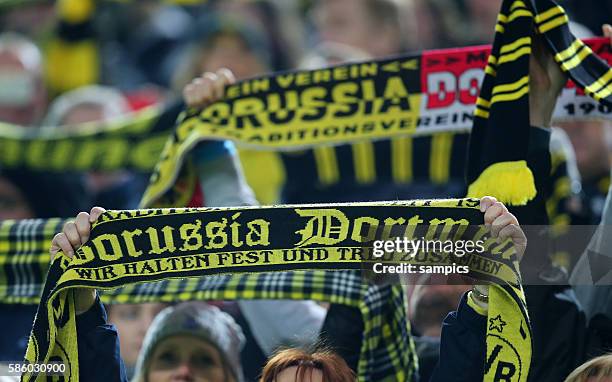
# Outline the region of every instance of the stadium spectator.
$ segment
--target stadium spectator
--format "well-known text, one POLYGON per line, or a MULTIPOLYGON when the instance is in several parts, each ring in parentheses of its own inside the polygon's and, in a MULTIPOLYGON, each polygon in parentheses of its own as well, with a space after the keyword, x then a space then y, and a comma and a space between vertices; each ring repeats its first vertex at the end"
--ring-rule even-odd
POLYGON ((606 193, 610 184, 610 175, 612 159, 612 124, 608 121, 578 121, 557 123, 567 133, 576 154, 576 159, 582 182, 582 189, 588 222, 596 225, 600 220, 606 193))
POLYGON ((603 356, 597 357, 585 363, 573 371, 565 380, 565 382, 606 382, 612 379, 612 355, 608 354, 603 356))
MULTIPOLYGON (((42 124, 48 128, 67 125, 69 129, 79 129, 84 123, 93 122, 106 122, 127 115, 131 110, 126 98, 116 89, 104 86, 94 85, 83 87, 64 93, 52 102, 42 124)), ((94 204, 107 206, 112 209, 129 209, 136 208, 147 184, 147 177, 143 174, 135 174, 125 170, 120 170, 113 172, 92 172, 87 175, 89 192, 94 196, 94 204)))
POLYGON ((161 303, 144 303, 140 304, 120 304, 108 305, 106 308, 108 315, 109 322, 115 326, 119 335, 121 355, 125 364, 127 377, 132 378, 136 364, 143 342, 145 335, 151 324, 159 312, 167 306, 167 304, 161 303))
POLYGON ((328 350, 307 351, 300 349, 287 349, 277 353, 269 359, 263 370, 260 382, 354 382, 356 378, 355 374, 348 366, 342 358, 328 350))
POLYGON ((177 70, 174 82, 175 88, 182 89, 188 82, 206 72, 214 72, 222 68, 230 69, 237 79, 243 79, 268 72, 270 65, 270 44, 265 33, 258 25, 243 18, 221 13, 217 13, 209 15, 205 15, 195 23, 191 36, 191 43, 184 55, 184 61, 182 67, 177 70))
MULTIPOLYGON (((81 176, 70 174, 52 174, 28 171, 2 169, 0 173, 0 220, 63 217, 73 216, 79 210, 88 209, 91 204, 85 188, 85 181, 81 176)), ((31 323, 36 311, 36 306, 32 305, 12 304, 0 304, 0 324, 4 329, 0 338, 0 362, 20 360, 25 352, 31 328, 31 323)))
POLYGON ((501 0, 466 0, 464 1, 467 17, 464 21, 466 28, 465 44, 485 44, 491 42, 491 34, 494 29, 497 18, 502 2, 501 0))
POLYGON ((414 42, 410 41, 409 37, 415 35, 415 31, 409 29, 415 26, 411 18, 412 14, 406 2, 394 0, 316 0, 313 10, 313 19, 319 38, 323 42, 331 42, 348 46, 369 54, 373 57, 383 57, 404 52, 414 46, 414 42))
POLYGON ((67 125, 74 127, 77 125, 89 122, 104 121, 108 121, 128 114, 131 110, 126 98, 119 91, 107 86, 92 85, 83 87, 64 93, 53 101, 50 105, 43 121, 43 126, 48 127, 53 127, 67 125))
POLYGON ((240 350, 244 344, 244 337, 240 328, 231 317, 217 308, 202 302, 187 302, 163 310, 157 315, 145 337, 136 367, 134 382, 162 382, 174 380, 204 380, 212 382, 238 382, 243 381, 242 368, 240 362, 240 350))
POLYGON ((47 98, 42 76, 43 66, 42 54, 36 44, 24 36, 10 32, 0 33, 0 121, 30 127, 38 126, 46 106, 47 98))

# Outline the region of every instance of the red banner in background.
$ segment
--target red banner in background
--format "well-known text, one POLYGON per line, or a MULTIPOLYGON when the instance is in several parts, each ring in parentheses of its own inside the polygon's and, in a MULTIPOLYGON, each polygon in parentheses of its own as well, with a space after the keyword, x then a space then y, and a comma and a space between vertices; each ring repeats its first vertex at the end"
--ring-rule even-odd
MULTIPOLYGON (((479 92, 488 58, 491 50, 490 45, 463 48, 426 51, 421 54, 421 85, 423 96, 421 104, 419 127, 429 130, 453 130, 470 128, 474 104, 479 92)), ((570 119, 605 119, 610 118, 612 112, 611 108, 597 102, 585 95, 583 90, 577 87, 573 81, 569 80, 566 87, 561 94, 554 113, 554 120, 559 121, 570 119)), ((592 50, 603 59, 612 65, 612 48, 607 38, 595 38, 584 40, 592 50)))

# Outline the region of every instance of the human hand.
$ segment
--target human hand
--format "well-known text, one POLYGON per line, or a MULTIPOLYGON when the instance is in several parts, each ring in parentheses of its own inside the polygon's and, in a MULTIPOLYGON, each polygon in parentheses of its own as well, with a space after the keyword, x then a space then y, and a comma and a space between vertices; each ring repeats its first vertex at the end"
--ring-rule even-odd
POLYGON ((567 77, 563 72, 548 48, 542 36, 534 34, 532 38, 532 51, 530 59, 529 74, 529 79, 530 93, 529 97, 530 113, 530 122, 531 126, 542 127, 550 127, 552 117, 558 97, 567 82, 567 77))
MULTIPOLYGON (((552 117, 557 99, 567 81, 567 77, 555 61, 542 36, 534 35, 533 39, 531 60, 530 61, 530 122, 532 126, 549 127, 552 117)), ((602 26, 603 36, 609 38, 612 46, 612 26, 608 24, 602 26)))
POLYGON ((485 225, 491 228, 491 237, 498 238, 502 241, 507 239, 511 239, 514 245, 518 259, 520 260, 524 254, 527 244, 527 239, 523 231, 520 227, 518 220, 513 214, 509 212, 506 206, 493 197, 485 196, 480 200, 480 209, 484 214, 484 221, 485 225))
POLYGON ((225 86, 236 82, 235 78, 232 72, 228 69, 222 68, 215 73, 211 72, 204 73, 201 77, 197 77, 184 87, 183 92, 183 98, 188 107, 204 107, 222 99, 224 96, 225 90, 225 86))
MULTIPOLYGON (((517 218, 509 212, 506 206, 493 197, 485 196, 480 200, 480 211, 484 213, 484 221, 485 225, 490 227, 491 231, 491 236, 498 238, 503 241, 510 238, 514 245, 519 261, 524 254, 527 244, 527 239, 518 222, 517 218)), ((475 285, 472 293, 472 297, 477 304, 483 308, 488 308, 488 303, 489 285, 475 285), (475 293, 481 297, 474 297, 475 293)))
MULTIPOLYGON (((92 223, 96 221, 105 210, 103 207, 93 207, 89 213, 85 212, 80 212, 76 217, 74 221, 67 222, 64 226, 62 232, 55 235, 52 241, 50 250, 51 262, 60 250, 68 257, 72 259, 76 250, 89 239, 92 223)), ((86 312, 94 304, 96 297, 96 293, 95 289, 82 288, 75 291, 75 306, 76 314, 80 314, 86 312)))

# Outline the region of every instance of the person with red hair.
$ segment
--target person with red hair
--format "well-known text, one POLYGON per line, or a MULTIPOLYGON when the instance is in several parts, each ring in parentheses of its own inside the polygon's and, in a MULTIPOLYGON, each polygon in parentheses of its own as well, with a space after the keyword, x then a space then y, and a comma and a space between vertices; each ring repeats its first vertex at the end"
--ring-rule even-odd
POLYGON ((260 382, 355 382, 356 376, 343 359, 338 355, 329 350, 321 350, 311 351, 295 348, 291 348, 279 352, 270 358, 263 370, 260 382))

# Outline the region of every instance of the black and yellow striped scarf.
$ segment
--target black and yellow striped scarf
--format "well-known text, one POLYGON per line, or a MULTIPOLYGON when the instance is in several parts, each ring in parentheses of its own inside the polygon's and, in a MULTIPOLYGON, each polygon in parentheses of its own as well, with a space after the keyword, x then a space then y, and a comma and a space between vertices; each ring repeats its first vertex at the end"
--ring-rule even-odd
MULTIPOLYGON (((477 103, 469 159, 468 178, 471 182, 468 194, 474 196, 494 195, 504 202, 517 205, 524 204, 535 196, 536 191, 533 176, 526 163, 530 133, 529 114, 529 64, 534 18, 538 25, 538 32, 543 33, 552 44, 561 44, 564 40, 554 34, 558 30, 562 30, 567 45, 562 51, 567 51, 571 44, 584 45, 573 38, 566 27, 567 19, 561 7, 550 1, 539 1, 540 9, 519 0, 508 0, 503 3, 491 56, 485 71, 485 79, 477 103), (536 17, 537 9, 543 12, 536 17)), ((493 381, 501 374, 515 381, 526 381, 529 372, 532 348, 528 314, 525 308, 525 298, 519 285, 491 286, 487 338, 487 366, 484 381, 493 381)), ((188 116, 183 123, 184 132, 168 143, 161 161, 151 179, 151 186, 143 196, 143 206, 149 206, 161 201, 162 205, 176 201, 177 194, 171 187, 182 166, 176 161, 185 158, 190 144, 197 140, 198 123, 197 118, 212 118, 210 113, 188 116), (191 118, 193 125, 187 125, 191 118)), ((572 67, 565 66, 578 85, 589 86, 587 94, 600 96, 594 98, 601 101, 607 96, 605 86, 595 85, 604 81, 610 70, 605 62, 598 60, 592 53, 572 67)), ((182 176, 189 172, 189 165, 182 168, 182 176)), ((558 62, 564 57, 555 56, 558 62)))
POLYGON ((568 24, 569 20, 563 9, 552 0, 505 0, 498 18, 492 51, 485 69, 485 77, 476 105, 474 124, 471 135, 471 145, 467 175, 470 186, 467 194, 473 196, 495 195, 499 200, 515 205, 523 205, 536 196, 536 190, 532 174, 525 161, 527 154, 530 130, 529 92, 530 88, 529 68, 533 42, 533 33, 543 36, 550 51, 561 68, 578 85, 584 87, 586 94, 605 105, 612 106, 612 70, 609 65, 594 54, 590 48, 571 34, 568 24))
MULTIPOLYGON (((175 130, 178 137, 193 135, 192 139, 228 139, 260 149, 289 150, 316 146, 317 171, 324 185, 333 183, 344 175, 334 167, 335 155, 332 147, 324 145, 354 142, 352 156, 356 161, 355 176, 359 183, 373 183, 378 171, 385 171, 384 162, 372 163, 372 141, 393 138, 393 175, 397 182, 404 183, 412 177, 410 155, 412 147, 409 135, 433 135, 431 159, 432 176, 439 182, 445 178, 445 166, 452 143, 444 133, 468 132, 471 126, 478 88, 473 85, 483 74, 489 49, 485 46, 427 52, 315 70, 278 73, 243 81, 229 88, 227 98, 205 112, 193 109, 180 120, 175 130), (215 118, 212 110, 233 110, 231 119, 215 118), (269 113, 258 109, 267 103, 275 111, 273 119, 262 123, 269 113), (298 122, 287 117, 295 116, 297 109, 301 109, 298 122), (462 88, 466 83, 472 84, 470 88, 462 88), (367 99, 361 101, 358 95, 364 95, 367 99)), ((173 102, 102 123, 89 123, 68 128, 29 129, 0 122, 0 167, 50 171, 93 170, 110 171, 120 169, 151 171, 160 156, 165 138, 171 135, 176 119, 183 107, 179 102, 173 102)), ((564 90, 555 114, 556 119, 608 118, 612 108, 595 103, 569 86, 564 90)), ((612 60, 608 42, 603 39, 589 40, 590 46, 608 60, 612 60)))
MULTIPOLYGON (((377 380, 387 378, 394 380, 409 380, 416 371, 415 353, 411 339, 409 325, 404 313, 403 302, 404 296, 400 288, 385 286, 367 285, 357 271, 332 272, 321 270, 286 272, 265 272, 252 268, 253 273, 217 274, 213 277, 205 276, 186 278, 164 278, 155 282, 130 283, 118 288, 100 291, 102 301, 109 304, 159 302, 173 302, 195 300, 278 299, 312 300, 350 306, 360 310, 367 329, 367 335, 370 345, 364 353, 365 373, 371 376, 366 380, 377 380), (388 354, 394 355, 376 359, 367 354, 388 354), (394 330, 382 330, 383 326, 394 330)), ((58 232, 67 220, 54 218, 46 220, 41 219, 0 222, 0 302, 4 304, 39 304, 50 263, 48 248, 54 235, 58 232)))
MULTIPOLYGON (((30 362, 60 361, 66 364, 71 380, 79 374, 72 288, 111 289, 122 286, 129 286, 122 292, 110 294, 110 300, 125 302, 160 300, 159 292, 151 299, 151 288, 139 288, 138 283, 167 280, 161 296, 168 300, 183 300, 192 298, 249 299, 274 298, 311 299, 359 307, 364 321, 364 338, 358 370, 360 380, 395 381, 411 380, 415 372, 415 353, 405 317, 402 285, 370 286, 350 270, 359 270, 373 262, 407 262, 419 266, 464 264, 470 267, 469 276, 500 284, 502 290, 520 290, 520 277, 512 244, 497 242, 489 236, 487 228, 475 226, 483 221, 478 199, 456 199, 395 202, 281 206, 269 207, 167 209, 125 211, 108 211, 94 224, 90 238, 76 253, 72 261, 60 254, 49 270, 29 344, 26 358, 30 362), (460 257, 450 253, 423 252, 416 256, 378 260, 371 255, 371 240, 397 236, 446 240, 484 240, 485 253, 472 252, 460 257), (261 272, 293 271, 267 277, 261 272), (327 270, 336 272, 301 272, 297 270, 327 270)), ((530 328, 526 316, 511 317, 510 305, 491 306, 489 317, 497 322, 513 318, 526 338, 516 338, 511 330, 500 333, 499 338, 512 344, 520 353, 512 360, 520 364, 524 373, 528 370, 527 348, 530 328)), ((501 360, 516 356, 502 353, 501 360)), ((23 380, 41 380, 28 375, 23 380)), ((509 303, 523 305, 523 300, 509 303)))
MULTIPOLYGON (((529 101, 530 83, 530 61, 532 57, 534 32, 543 37, 555 60, 568 75, 591 96, 598 101, 610 105, 611 97, 612 70, 582 42, 573 37, 569 30, 567 17, 563 9, 552 0, 504 0, 498 19, 493 46, 480 94, 476 102, 475 119, 471 135, 467 176, 469 184, 468 195, 473 196, 493 195, 503 202, 513 205, 523 205, 536 197, 536 185, 527 161, 531 133, 529 101)), ((499 339, 489 326, 487 333, 487 366, 491 359, 500 361, 486 370, 485 380, 493 381, 503 374, 507 380, 526 381, 529 373, 522 368, 530 363, 532 346, 521 355, 524 362, 506 362, 503 357, 517 353, 515 349, 499 339)), ((519 310, 526 317, 527 312, 510 303, 520 297, 520 291, 492 286, 490 290, 489 302, 490 310, 500 306, 508 307, 510 316, 519 317, 519 310)), ((523 327, 512 319, 506 329, 525 340, 523 327)), ((538 222, 521 220, 521 224, 533 224, 538 222)))
MULTIPOLYGON (((514 362, 514 369, 517 373, 512 375, 519 381, 524 381, 529 371, 530 355, 529 346, 530 342, 527 313, 524 309, 524 298, 518 285, 514 284, 509 286, 492 288, 491 301, 489 316, 498 324, 500 320, 509 326, 490 325, 488 330, 487 349, 488 363, 494 365, 488 371, 485 380, 493 380, 497 362, 497 367, 509 359, 514 362), (513 348, 520 348, 520 352, 513 354, 511 348, 504 347, 505 342, 498 340, 501 334, 494 333, 496 330, 503 334, 505 340, 518 345, 513 348)), ((499 31, 493 51, 493 55, 496 67, 497 76, 488 76, 480 98, 486 102, 479 102, 479 110, 475 130, 485 130, 484 133, 477 133, 473 143, 474 150, 481 150, 486 143, 494 142, 499 147, 498 142, 508 138, 508 134, 502 132, 504 124, 492 126, 488 130, 486 125, 479 128, 480 120, 491 121, 503 120, 499 115, 510 115, 507 108, 502 107, 516 102, 521 110, 528 106, 526 102, 528 89, 523 78, 527 71, 523 72, 523 77, 509 77, 510 82, 496 83, 506 71, 505 67, 511 63, 510 58, 502 59, 500 54, 511 54, 515 61, 520 61, 519 70, 528 69, 528 60, 527 66, 522 67, 531 47, 521 45, 525 40, 517 41, 526 37, 520 35, 513 40, 515 51, 507 47, 503 53, 498 41, 499 36, 505 34, 505 29, 503 33, 499 31), (492 135, 497 137, 497 141, 493 138, 487 138, 492 135), (487 117, 484 112, 488 112, 487 117)), ((198 135, 188 138, 188 142, 180 142, 176 139, 167 145, 167 149, 162 158, 167 164, 167 168, 161 173, 159 167, 152 178, 153 185, 161 180, 165 184, 143 199, 143 204, 151 204, 160 196, 164 195, 172 184, 181 167, 181 163, 188 151, 189 146, 194 140, 206 138, 198 135), (175 145, 186 144, 182 150, 177 150, 175 145)), ((557 62, 562 61, 566 64, 566 70, 578 72, 585 82, 576 81, 580 84, 587 85, 587 93, 592 95, 597 99, 606 99, 609 95, 607 93, 609 78, 602 73, 597 77, 587 70, 577 71, 582 67, 593 67, 596 72, 603 70, 603 66, 589 61, 590 53, 583 58, 579 58, 586 53, 577 52, 575 55, 579 63, 573 68, 569 62, 574 59, 570 56, 558 58, 557 62), (588 82, 589 74, 592 81, 588 82)), ((532 4, 525 5, 522 1, 506 1, 500 18, 504 23, 504 28, 512 29, 513 23, 519 24, 527 18, 534 20, 532 4)), ((480 155, 474 155, 477 159, 476 169, 472 173, 478 173, 482 170, 494 165, 500 161, 520 161, 522 157, 516 154, 506 156, 503 149, 494 153, 490 148, 480 155)), ((564 15, 555 14, 556 10, 546 8, 540 15, 539 29, 547 36, 557 29, 563 27, 564 15)), ((517 146, 517 152, 523 153, 520 147, 525 145, 527 140, 520 140, 526 135, 521 133, 516 135, 514 139, 503 142, 509 146, 517 146)), ((403 353, 398 355, 396 350, 404 348, 400 347, 389 350, 394 364, 402 362, 396 361, 408 355, 403 353)), ((56 319, 63 325, 65 316, 61 312, 66 312, 62 306, 58 306, 56 319)), ((572 39, 560 53, 567 52, 574 44, 581 45, 572 39)), ((524 199, 528 199, 531 194, 527 192, 527 196, 518 198, 519 202, 524 199)), ((526 113, 525 122, 525 126, 528 126, 528 113, 526 113)), ((510 201, 517 199, 514 194, 510 196, 510 201)), ((536 6, 540 3, 554 4, 553 2, 536 2, 536 6)), ((486 178, 488 174, 485 170, 481 177, 486 178)), ((29 352, 30 360, 40 357, 32 358, 34 353, 29 352)), ((408 71, 412 66, 405 62, 408 71)), ((397 379, 401 379, 402 374, 396 374, 397 379)), ((165 201, 173 202, 174 198, 170 198, 165 201)), ((517 130, 524 127, 517 124, 517 130)), ((528 33, 532 29, 528 28, 524 33, 528 33)), ((495 189, 490 189, 491 193, 495 194, 495 189)), ((64 267, 70 267, 68 263, 64 263, 64 267)), ((70 308, 70 299, 66 307, 70 308)), ((49 309, 49 318, 53 312, 49 309)), ((55 280, 50 280, 50 287, 55 280)), ((46 295, 50 297, 48 293, 52 291, 47 290, 46 295)), ((392 92, 391 96, 398 95, 392 92)), ((61 276, 57 273, 56 279, 61 276)), ((60 267, 59 261, 55 263, 60 267)), ((398 60, 398 68, 401 66, 398 60)), ((378 328, 384 332, 384 328, 378 328)))

